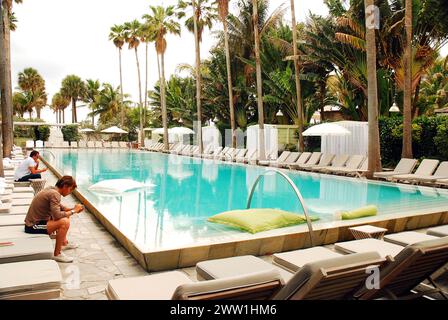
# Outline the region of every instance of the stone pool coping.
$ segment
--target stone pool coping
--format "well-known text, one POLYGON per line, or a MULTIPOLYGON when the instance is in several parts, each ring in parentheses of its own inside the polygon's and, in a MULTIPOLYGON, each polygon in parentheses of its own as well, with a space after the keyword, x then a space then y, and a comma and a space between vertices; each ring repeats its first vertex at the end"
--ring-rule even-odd
MULTIPOLYGON (((163 271, 195 266, 200 261, 245 255, 263 256, 275 253, 311 247, 307 226, 290 227, 252 236, 250 239, 224 241, 219 243, 195 245, 179 248, 145 252, 139 246, 129 239, 115 226, 85 197, 77 189, 73 193, 99 221, 148 272, 163 271)), ((405 213, 390 215, 382 215, 354 220, 314 223, 313 227, 314 245, 328 245, 338 242, 354 239, 348 228, 361 225, 368 224, 388 229, 388 233, 393 233, 430 227, 443 224, 448 224, 448 211, 441 212, 405 213)), ((63 177, 61 173, 41 156, 42 161, 58 178, 63 177)))

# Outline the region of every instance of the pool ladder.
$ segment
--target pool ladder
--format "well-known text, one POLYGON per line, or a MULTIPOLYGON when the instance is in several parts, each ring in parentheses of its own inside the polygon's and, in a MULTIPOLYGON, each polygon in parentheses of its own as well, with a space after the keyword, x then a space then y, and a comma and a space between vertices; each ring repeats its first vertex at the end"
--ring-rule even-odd
POLYGON ((257 186, 261 179, 268 175, 278 174, 286 180, 293 189, 303 209, 307 224, 310 238, 311 247, 315 246, 314 245, 314 238, 312 224, 311 220, 309 216, 305 205, 304 200, 298 188, 292 180, 286 174, 279 170, 275 169, 268 169, 267 171, 259 175, 252 187, 248 200, 247 205, 247 209, 250 209, 251 204, 254 192, 257 186))

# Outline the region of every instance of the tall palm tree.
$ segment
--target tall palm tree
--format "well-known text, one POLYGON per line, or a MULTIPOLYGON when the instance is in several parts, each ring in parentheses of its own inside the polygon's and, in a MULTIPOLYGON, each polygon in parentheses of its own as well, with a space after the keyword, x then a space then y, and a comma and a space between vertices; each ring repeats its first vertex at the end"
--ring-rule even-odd
POLYGON ((303 132, 303 118, 304 120, 303 114, 302 99, 300 77, 300 71, 298 50, 297 35, 297 26, 295 12, 295 6, 294 1, 296 0, 291 0, 290 8, 291 8, 292 25, 293 41, 293 49, 295 72, 295 76, 297 109, 299 133, 298 150, 302 152, 304 151, 304 144, 302 132, 303 132))
POLYGON ((258 134, 259 150, 259 160, 266 160, 265 147, 264 122, 264 109, 263 102, 262 79, 262 75, 260 55, 260 46, 259 27, 258 20, 259 22, 258 9, 258 0, 252 0, 253 10, 253 24, 254 28, 255 48, 256 75, 257 91, 258 116, 259 128, 258 134))
POLYGON ((144 44, 145 42, 145 82, 144 99, 143 120, 143 124, 146 125, 146 118, 148 102, 148 51, 149 43, 155 41, 155 32, 153 26, 146 22, 142 24, 141 23, 140 34, 140 39, 144 44))
POLYGON ((46 104, 45 82, 41 75, 38 72, 38 71, 32 68, 27 68, 18 74, 18 84, 20 89, 26 92, 29 92, 33 99, 33 103, 31 107, 36 109, 37 118, 40 119, 41 110, 46 104))
POLYGON ((13 144, 13 117, 12 94, 11 60, 10 51, 10 34, 11 28, 10 18, 12 15, 12 10, 13 2, 18 3, 22 3, 22 0, 0 0, 0 43, 0 89, 2 117, 2 131, 3 153, 3 157, 9 157, 11 153, 13 144))
MULTIPOLYGON (((113 42, 115 46, 118 50, 119 56, 119 64, 120 84, 120 88, 121 100, 123 101, 123 89, 122 66, 122 48, 125 42, 124 29, 125 28, 121 25, 113 25, 115 26, 111 27, 109 36, 109 40, 113 41, 113 42)), ((124 111, 123 102, 122 104, 122 110, 120 110, 120 123, 122 127, 124 123, 124 111)))
MULTIPOLYGON (((93 112, 95 108, 95 103, 94 103, 97 96, 99 94, 101 85, 99 80, 87 79, 86 82, 86 90, 85 95, 83 101, 89 104, 92 111, 93 112)), ((94 115, 92 112, 92 126, 94 126, 95 125, 94 120, 94 115)), ((118 110, 117 113, 119 112, 118 110)))
POLYGON ((57 110, 58 116, 58 122, 61 123, 65 123, 65 110, 68 106, 70 104, 70 100, 59 92, 55 94, 54 93, 52 100, 52 106, 54 110, 57 110))
POLYGON ((141 146, 144 146, 143 115, 143 104, 141 82, 141 78, 140 65, 138 55, 138 48, 141 42, 140 40, 141 32, 141 23, 137 20, 132 20, 134 21, 124 23, 124 33, 125 37, 124 37, 129 49, 134 49, 136 61, 138 78, 139 94, 139 99, 140 121, 140 142, 141 146))
POLYGON ((19 117, 24 118, 24 114, 27 112, 32 112, 32 99, 33 101, 31 94, 30 94, 26 92, 14 92, 12 102, 13 100, 13 111, 15 115, 16 113, 19 117))
POLYGON ((404 50, 404 76, 403 119, 403 137, 402 158, 413 158, 412 145, 412 77, 412 33, 413 21, 412 14, 413 0, 405 0, 405 24, 406 38, 404 50))
POLYGON ((62 95, 71 100, 72 104, 72 123, 77 123, 77 117, 76 104, 78 100, 83 100, 85 95, 86 89, 85 83, 81 79, 81 78, 75 75, 70 75, 63 79, 60 91, 62 95))
POLYGON ((372 179, 374 171, 380 171, 381 169, 379 132, 378 121, 378 99, 376 59, 376 44, 375 25, 379 17, 375 17, 374 4, 374 0, 364 0, 366 23, 366 40, 367 62, 368 98, 368 135, 369 139, 368 154, 368 177, 372 179))
POLYGON ((231 61, 229 43, 228 25, 229 5, 229 0, 217 0, 219 17, 223 24, 224 34, 224 42, 226 58, 227 75, 228 89, 229 101, 230 117, 232 136, 232 147, 236 149, 236 137, 235 114, 233 92, 232 78, 231 65, 231 61))
POLYGON ((96 104, 91 113, 92 117, 98 114, 100 118, 99 121, 104 124, 109 122, 115 118, 117 113, 122 108, 120 96, 118 88, 114 88, 111 84, 105 83, 104 82, 102 90, 100 90, 96 96, 94 104, 96 104))
POLYGON ((167 46, 167 42, 165 36, 170 33, 176 35, 181 35, 181 26, 176 20, 176 11, 174 6, 162 7, 164 6, 150 6, 153 15, 144 15, 144 19, 151 25, 154 27, 155 33, 155 47, 161 63, 160 72, 160 86, 162 110, 162 119, 164 130, 164 149, 169 150, 168 135, 168 128, 167 117, 166 100, 165 96, 166 92, 165 85, 166 85, 165 78, 165 65, 164 58, 167 46))
MULTIPOLYGON (((179 9, 184 10, 189 7, 193 9, 192 16, 185 21, 186 26, 189 31, 194 33, 195 40, 196 66, 195 79, 196 77, 196 94, 197 116, 197 121, 198 125, 197 130, 197 141, 201 153, 203 152, 202 133, 202 87, 201 66, 200 45, 202 41, 203 32, 206 27, 211 28, 214 20, 217 19, 216 9, 210 2, 210 0, 195 0, 187 1, 179 0, 179 9)), ((186 15, 181 11, 180 17, 186 15)))

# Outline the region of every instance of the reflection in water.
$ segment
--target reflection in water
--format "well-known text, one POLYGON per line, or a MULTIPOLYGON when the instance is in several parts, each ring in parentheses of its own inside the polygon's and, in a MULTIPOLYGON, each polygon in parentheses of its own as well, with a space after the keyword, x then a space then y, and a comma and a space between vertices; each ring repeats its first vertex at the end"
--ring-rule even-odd
MULTIPOLYGON (((64 173, 75 176, 80 190, 106 217, 143 250, 150 250, 190 245, 207 242, 211 239, 222 239, 235 233, 234 229, 206 222, 208 217, 225 211, 245 208, 249 190, 259 175, 265 168, 253 166, 241 166, 169 155, 115 150, 83 150, 55 150, 55 163, 64 173), (128 192, 119 197, 99 197, 87 190, 90 185, 106 179, 131 179, 147 184, 154 184, 154 189, 138 192, 128 192)), ((365 180, 335 178, 331 176, 289 172, 288 174, 301 191, 310 214, 318 216, 324 221, 331 220, 334 212, 341 210, 349 210, 369 204, 378 205, 380 215, 407 210, 425 210, 436 207, 443 207, 447 210, 447 192, 422 188, 405 187, 401 190, 394 185, 369 183, 365 180)), ((275 208, 302 213, 303 211, 290 186, 278 175, 264 177, 253 197, 253 207, 275 208)))

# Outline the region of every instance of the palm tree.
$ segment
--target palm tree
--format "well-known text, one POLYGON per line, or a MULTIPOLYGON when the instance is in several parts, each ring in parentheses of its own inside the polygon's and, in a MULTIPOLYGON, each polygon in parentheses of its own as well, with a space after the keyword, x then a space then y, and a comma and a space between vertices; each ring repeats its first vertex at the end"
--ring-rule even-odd
POLYGON ((12 102, 13 100, 13 111, 15 115, 16 113, 19 117, 24 118, 24 114, 27 112, 32 112, 32 97, 29 93, 23 92, 14 92, 12 102))
POLYGON ((403 123, 403 137, 402 158, 413 158, 412 145, 412 76, 412 26, 412 0, 405 0, 405 24, 406 38, 404 52, 404 80, 403 123))
POLYGON ((164 6, 150 6, 153 15, 144 15, 144 18, 148 23, 154 27, 155 33, 155 46, 157 54, 160 56, 161 67, 160 78, 162 113, 162 119, 164 130, 164 149, 169 150, 168 135, 168 131, 167 114, 165 94, 165 70, 164 57, 167 46, 167 42, 165 36, 170 33, 176 35, 181 35, 181 28, 179 23, 175 20, 176 12, 174 6, 162 7, 164 6))
POLYGON ((86 89, 85 83, 81 79, 81 78, 75 75, 70 75, 63 79, 60 92, 65 97, 70 99, 72 103, 72 123, 77 123, 76 101, 83 100, 85 95, 86 89))
POLYGON ((291 0, 291 6, 290 4, 291 10, 292 21, 293 43, 293 49, 295 72, 295 76, 297 109, 299 133, 298 150, 302 152, 304 151, 304 144, 302 132, 303 132, 303 122, 304 116, 303 118, 302 98, 301 89, 300 76, 299 72, 300 72, 298 51, 297 42, 297 26, 295 12, 295 7, 294 0, 291 0))
POLYGON ((263 93, 262 88, 262 76, 260 54, 260 46, 259 27, 258 20, 259 22, 258 9, 258 0, 252 0, 253 10, 253 24, 254 28, 255 48, 256 75, 257 91, 258 115, 259 129, 258 133, 259 151, 259 160, 266 160, 265 149, 264 121, 263 93))
POLYGON ((70 104, 70 100, 59 92, 55 94, 54 93, 52 100, 52 108, 57 111, 58 115, 58 122, 61 123, 65 123, 65 110, 68 106, 70 104))
POLYGON ((140 66, 138 56, 138 48, 140 44, 141 28, 141 23, 137 20, 132 20, 134 21, 124 23, 124 37, 129 49, 134 49, 136 61, 138 77, 139 93, 140 122, 140 142, 141 146, 144 146, 143 115, 143 105, 141 83, 141 77, 140 66))
POLYGON ((236 149, 236 137, 235 114, 233 92, 232 78, 231 67, 231 61, 229 45, 228 23, 229 7, 229 0, 217 0, 218 4, 218 10, 219 16, 223 24, 224 34, 224 42, 226 59, 228 90, 229 99, 230 119, 232 135, 232 147, 236 149))
POLYGON ((145 43, 145 87, 144 94, 145 92, 144 102, 143 117, 143 121, 144 127, 146 124, 146 119, 148 100, 148 51, 149 43, 155 41, 155 34, 153 26, 147 23, 143 23, 141 26, 140 31, 140 40, 145 43))
POLYGON ((18 84, 20 89, 26 92, 29 92, 33 98, 33 102, 30 109, 35 108, 36 110, 37 118, 40 119, 40 114, 41 110, 46 104, 45 81, 38 72, 38 71, 32 68, 27 68, 18 74, 18 84))
MULTIPOLYGON (((85 102, 89 104, 92 111, 93 112, 95 108, 95 103, 94 103, 96 98, 99 93, 101 85, 99 81, 100 80, 87 79, 86 82, 86 92, 84 98, 84 102, 85 102)), ((95 123, 94 122, 94 116, 92 112, 92 126, 94 127, 95 123)))
MULTIPOLYGON (((200 45, 205 27, 211 28, 214 20, 217 18, 215 7, 211 5, 209 0, 197 0, 185 1, 179 0, 179 9, 184 10, 188 7, 191 7, 193 11, 192 16, 187 19, 185 23, 186 26, 189 31, 194 33, 195 40, 196 62, 196 71, 195 75, 196 81, 196 94, 197 116, 198 127, 197 130, 197 140, 200 152, 201 153, 203 152, 202 133, 202 87, 201 66, 200 45)), ((186 15, 182 12, 179 17, 186 15)))
MULTIPOLYGON (((3 157, 9 157, 11 153, 13 144, 13 116, 12 93, 10 43, 10 30, 11 25, 10 18, 12 15, 13 0, 0 0, 0 25, 0 91, 2 115, 2 131, 3 153, 3 157)), ((14 0, 15 3, 22 3, 22 0, 14 0)))
POLYGON ((96 96, 95 100, 93 104, 95 105, 91 113, 90 113, 93 118, 96 114, 100 116, 99 120, 102 124, 107 123, 114 119, 115 119, 116 115, 123 106, 121 106, 121 99, 120 94, 118 88, 114 88, 111 84, 105 83, 103 85, 103 89, 98 92, 96 96))
MULTIPOLYGON (((122 98, 121 98, 123 101, 123 89, 122 68, 122 58, 121 56, 122 52, 122 48, 125 42, 124 31, 124 27, 121 25, 115 25, 111 28, 109 36, 109 40, 113 41, 113 42, 115 46, 118 50, 119 56, 119 63, 120 85, 120 93, 122 98)), ((120 112, 120 123, 122 127, 124 123, 124 107, 120 112)), ((122 102, 122 106, 123 108, 123 104, 122 102)))
POLYGON ((369 139, 368 154, 368 172, 367 176, 372 179, 373 173, 381 170, 380 149, 378 118, 378 91, 377 87, 376 52, 375 25, 376 20, 372 20, 380 17, 370 16, 375 14, 374 9, 374 0, 364 0, 366 21, 366 40, 367 62, 368 98, 368 135, 369 139))

